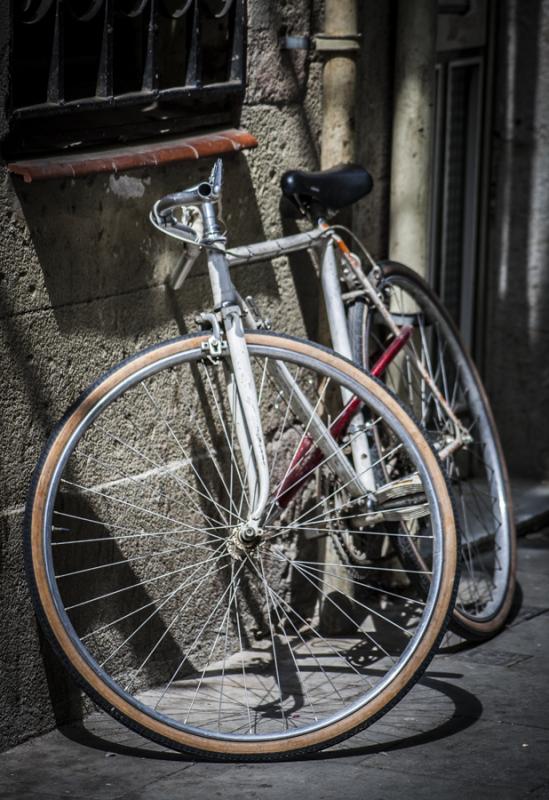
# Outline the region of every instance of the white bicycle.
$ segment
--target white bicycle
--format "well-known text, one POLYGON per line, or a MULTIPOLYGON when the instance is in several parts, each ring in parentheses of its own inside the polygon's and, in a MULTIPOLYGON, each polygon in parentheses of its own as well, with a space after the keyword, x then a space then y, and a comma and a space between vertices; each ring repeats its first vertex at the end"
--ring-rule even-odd
MULTIPOLYGON (((346 323, 338 273, 342 256, 360 283, 357 297, 371 296, 357 259, 346 251, 338 232, 322 221, 308 232, 231 251, 217 215, 223 172, 218 161, 208 181, 156 202, 150 218, 159 231, 181 240, 186 254, 173 281, 180 287, 201 252, 206 252, 214 308, 200 317, 201 331, 152 346, 111 368, 76 401, 54 431, 37 466, 27 507, 26 554, 29 578, 40 622, 61 659, 94 701, 132 729, 173 748, 218 758, 282 758, 325 747, 372 723, 410 689, 434 654, 453 608, 459 550, 447 477, 433 446, 399 400, 378 379, 350 361, 353 340, 346 323), (314 343, 270 332, 251 299, 242 299, 231 282, 230 267, 299 250, 308 249, 319 263, 336 353, 314 343), (413 563, 398 560, 411 551, 413 563)), ((371 180, 365 170, 331 172, 321 182, 320 200, 329 192, 331 209, 354 201, 368 192, 371 180)), ((372 373, 380 375, 399 365, 413 334, 401 330, 377 358, 372 373)), ((386 325, 394 323, 393 311, 371 299, 386 325)), ((454 453, 447 431, 434 445, 454 453)), ((304 204, 307 192, 288 192, 304 204)))

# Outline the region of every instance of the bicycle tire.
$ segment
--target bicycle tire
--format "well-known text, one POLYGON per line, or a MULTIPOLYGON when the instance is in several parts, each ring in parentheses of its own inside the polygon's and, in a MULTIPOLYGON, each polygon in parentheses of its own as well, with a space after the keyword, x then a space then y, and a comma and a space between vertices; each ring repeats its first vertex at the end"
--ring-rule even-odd
MULTIPOLYGON (((462 546, 461 582, 450 626, 455 633, 470 640, 480 640, 494 635, 504 626, 513 601, 516 565, 516 537, 509 481, 505 461, 490 406, 479 375, 455 324, 431 287, 413 270, 397 262, 385 261, 378 264, 381 271, 378 288, 401 323, 409 322, 417 329, 422 319, 425 329, 413 335, 404 352, 414 349, 416 353, 435 349, 438 356, 429 353, 429 369, 437 378, 437 386, 459 411, 458 415, 475 434, 473 443, 466 448, 477 467, 461 463, 461 471, 456 462, 464 455, 450 456, 447 461, 450 482, 456 498, 462 546), (449 378, 453 375, 460 375, 452 385, 449 378)), ((433 397, 422 405, 419 396, 421 391, 428 391, 428 386, 418 381, 413 372, 398 365, 388 370, 386 383, 410 404, 433 440, 440 439, 444 423, 437 420, 437 404, 433 397)), ((365 303, 359 300, 349 309, 349 324, 355 361, 367 368, 371 366, 372 354, 383 344, 380 339, 386 329, 376 313, 368 315, 365 303)), ((400 539, 398 548, 404 564, 413 570, 426 564, 412 541, 400 539)))
MULTIPOLYGON (((305 514, 290 507, 290 523, 272 522, 274 546, 262 542, 239 560, 210 523, 224 506, 221 500, 222 435, 213 454, 202 446, 189 459, 184 430, 192 443, 218 419, 210 398, 224 393, 220 370, 231 369, 225 355, 213 367, 202 350, 207 334, 190 335, 158 344, 120 363, 85 391, 55 428, 36 469, 27 506, 25 532, 25 560, 37 616, 51 644, 78 683, 98 705, 134 731, 173 749, 219 760, 283 759, 328 746, 372 723, 410 689, 432 657, 442 637, 455 594, 457 553, 455 521, 445 477, 435 454, 416 425, 386 388, 351 363, 315 344, 270 333, 245 334, 259 377, 267 374, 268 359, 287 364, 312 396, 323 402, 329 387, 344 385, 360 396, 399 443, 399 453, 421 477, 433 530, 434 564, 428 599, 421 602, 403 594, 401 603, 384 594, 382 600, 396 612, 406 607, 409 629, 397 634, 387 611, 376 640, 358 621, 364 616, 354 596, 334 602, 323 557, 310 561, 286 558, 300 591, 313 588, 314 599, 282 595, 292 590, 278 573, 277 554, 284 546, 304 548, 312 509, 327 508, 328 498, 300 498, 305 514), (157 579, 173 591, 162 570, 182 571, 170 548, 210 547, 212 541, 222 570, 230 570, 227 609, 221 622, 212 614, 227 594, 207 572, 194 580, 201 592, 190 607, 190 582, 185 583, 185 619, 176 625, 177 616, 154 620, 160 628, 147 632, 147 608, 160 612, 160 597, 149 601, 157 579), (320 634, 320 600, 334 604, 352 623, 344 637, 320 634), (202 493, 208 502, 195 513, 207 526, 193 530, 192 501, 202 493), (186 485, 186 523, 175 514, 180 489, 186 485), (143 513, 152 513, 169 531, 156 531, 143 522, 143 513), (151 548, 156 536, 175 536, 167 551, 151 548), (180 434, 185 453, 179 452, 170 430, 180 434), (250 717, 252 688, 264 694, 256 700, 250 717), (226 638, 222 662, 219 657, 220 635, 226 638), (230 665, 232 700, 227 699, 230 665), (320 393, 311 375, 323 380, 320 393), (130 574, 138 581, 126 586, 130 574)), ((269 423, 279 436, 276 453, 284 452, 280 440, 291 430, 290 455, 296 445, 292 427, 282 424, 277 389, 269 396, 269 380, 263 381, 259 392, 264 424, 269 423)), ((225 429, 231 479, 225 471, 225 486, 237 487, 238 452, 225 429)), ((246 501, 244 484, 224 501, 236 520, 246 501)), ((383 615, 370 607, 368 619, 378 620, 383 615)), ((279 486, 271 450, 272 481, 279 486)), ((177 600, 169 611, 181 614, 177 600)), ((197 571, 206 562, 194 560, 197 571)), ((232 533, 230 516, 224 527, 232 533)))

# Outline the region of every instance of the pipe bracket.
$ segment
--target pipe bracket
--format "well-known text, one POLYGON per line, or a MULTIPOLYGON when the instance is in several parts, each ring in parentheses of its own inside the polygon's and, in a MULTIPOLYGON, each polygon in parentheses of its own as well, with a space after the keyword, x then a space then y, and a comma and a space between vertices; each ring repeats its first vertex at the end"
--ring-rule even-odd
POLYGON ((337 34, 319 33, 312 37, 305 35, 288 35, 284 36, 279 39, 279 45, 281 49, 292 50, 315 50, 321 53, 335 53, 356 52, 360 50, 362 34, 337 34))
POLYGON ((336 34, 318 33, 313 38, 314 46, 317 51, 323 53, 333 53, 356 52, 360 50, 362 37, 361 34, 336 34))

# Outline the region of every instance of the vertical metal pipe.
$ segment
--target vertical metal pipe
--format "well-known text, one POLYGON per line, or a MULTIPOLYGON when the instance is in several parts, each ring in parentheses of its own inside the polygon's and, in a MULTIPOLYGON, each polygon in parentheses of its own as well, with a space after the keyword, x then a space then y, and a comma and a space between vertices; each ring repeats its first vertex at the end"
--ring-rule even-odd
POLYGON ((389 253, 391 258, 407 263, 425 277, 428 273, 428 257, 432 139, 434 126, 434 109, 437 0, 399 0, 397 23, 395 78, 395 101, 392 144, 389 253))
MULTIPOLYGON (((321 166, 324 169, 343 163, 353 162, 355 153, 355 101, 356 67, 355 55, 351 52, 341 54, 331 53, 326 56, 323 73, 323 106, 322 129, 321 166)), ((325 0, 325 21, 324 26, 326 34, 348 35, 352 36, 357 34, 357 9, 356 0, 325 0)))
MULTIPOLYGON (((321 155, 321 168, 326 169, 344 163, 353 162, 355 155, 355 123, 356 55, 353 51, 341 52, 327 50, 324 55, 323 82, 322 86, 323 98, 321 155)), ((357 0, 325 0, 324 31, 328 36, 357 36, 357 0)), ((330 338, 324 305, 321 301, 318 328, 318 340, 322 343, 330 345, 330 338)))

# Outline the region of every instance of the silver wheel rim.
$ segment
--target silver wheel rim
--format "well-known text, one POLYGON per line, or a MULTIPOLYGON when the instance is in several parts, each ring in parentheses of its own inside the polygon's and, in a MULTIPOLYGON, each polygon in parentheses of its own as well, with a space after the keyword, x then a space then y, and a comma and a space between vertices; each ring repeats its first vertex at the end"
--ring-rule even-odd
MULTIPOLYGON (((511 570, 511 536, 507 506, 507 490, 493 429, 475 378, 472 374, 466 358, 450 327, 421 287, 405 276, 394 274, 382 280, 385 290, 396 287, 404 291, 415 300, 422 311, 431 318, 430 322, 414 322, 414 311, 398 302, 396 317, 399 324, 411 323, 421 329, 411 346, 416 356, 424 350, 427 338, 426 327, 437 325, 445 341, 445 349, 442 360, 450 353, 459 370, 459 383, 465 390, 468 403, 475 418, 473 425, 479 433, 475 438, 475 447, 482 447, 485 465, 485 474, 481 479, 484 485, 476 491, 473 483, 468 492, 468 481, 462 482, 452 456, 445 466, 453 489, 462 536, 461 553, 461 579, 455 608, 461 616, 472 623, 487 624, 497 616, 506 600, 511 570), (491 596, 486 600, 479 594, 478 585, 482 580, 491 596), (495 561, 486 567, 487 555, 493 548, 495 561), (479 530, 485 528, 484 542, 478 540, 479 530), (487 508, 487 501, 496 509, 491 513, 487 508)), ((410 387, 409 378, 403 367, 398 367, 398 377, 389 374, 387 383, 412 409, 434 439, 438 431, 426 422, 426 416, 435 416, 432 412, 435 402, 431 396, 427 410, 417 403, 417 392, 400 391, 394 383, 398 380, 410 387)), ((438 388, 451 398, 453 406, 459 407, 459 398, 439 372, 431 355, 431 359, 423 359, 430 373, 436 375, 438 388)))
MULTIPOLYGON (((209 738, 243 742, 283 739, 294 737, 330 726, 368 704, 394 680, 408 662, 416 650, 431 619, 440 591, 440 576, 443 553, 439 533, 434 562, 434 576, 421 621, 409 643, 403 650, 398 661, 370 691, 361 695, 356 701, 347 703, 341 711, 328 715, 315 723, 301 724, 294 730, 287 728, 280 732, 242 734, 225 731, 206 730, 189 722, 182 723, 157 711, 153 712, 136 697, 123 692, 86 649, 68 617, 68 612, 59 592, 52 555, 52 549, 49 545, 55 498, 61 477, 76 445, 103 410, 109 407, 129 389, 136 386, 144 379, 155 376, 168 367, 193 362, 199 354, 197 350, 164 359, 136 373, 119 385, 102 399, 82 421, 66 446, 49 487, 44 533, 51 587, 59 615, 70 632, 73 642, 81 654, 103 681, 137 708, 145 710, 148 715, 172 726, 209 738)), ((252 351, 255 356, 282 358, 304 369, 318 369, 318 363, 313 359, 295 356, 282 348, 277 351, 270 347, 253 346, 252 351)), ((440 531, 440 521, 428 477, 423 467, 419 464, 425 484, 425 490, 431 504, 435 527, 440 531)), ((342 380, 342 374, 332 369, 332 376, 355 392, 366 395, 364 388, 348 380, 342 380)), ((301 563, 301 574, 311 582, 317 583, 313 566, 301 563)), ((379 403, 375 398, 370 398, 374 411, 379 403)), ((411 447, 411 451, 419 461, 419 453, 411 447)), ((392 418, 397 430, 401 423, 392 418)), ((324 366, 324 371, 329 378, 330 370, 324 366)), ((269 593, 266 597, 269 608, 269 593)), ((273 654, 278 649, 273 645, 273 654)), ((280 709, 284 705, 281 698, 280 709)))

